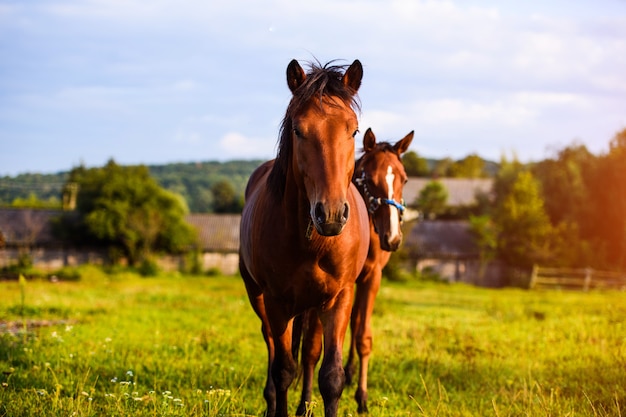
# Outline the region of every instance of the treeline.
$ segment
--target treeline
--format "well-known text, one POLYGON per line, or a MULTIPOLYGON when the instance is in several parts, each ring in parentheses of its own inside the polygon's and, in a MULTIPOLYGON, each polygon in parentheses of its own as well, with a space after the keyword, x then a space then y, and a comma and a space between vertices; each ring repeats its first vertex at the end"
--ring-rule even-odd
POLYGON ((499 164, 482 158, 476 154, 471 154, 461 159, 455 161, 451 158, 437 159, 430 159, 422 157, 415 151, 408 151, 402 157, 402 161, 408 176, 413 177, 417 177, 440 178, 444 177, 453 178, 479 178, 494 177, 499 170, 499 164))
POLYGON ((535 263, 554 266, 585 267, 626 271, 626 165, 626 129, 619 133, 611 140, 608 153, 598 155, 591 154, 585 146, 575 144, 562 149, 553 157, 534 164, 524 165, 515 160, 503 160, 494 182, 493 199, 482 207, 481 213, 469 217, 480 246, 483 260, 495 258, 503 260, 510 265, 528 268, 535 263))

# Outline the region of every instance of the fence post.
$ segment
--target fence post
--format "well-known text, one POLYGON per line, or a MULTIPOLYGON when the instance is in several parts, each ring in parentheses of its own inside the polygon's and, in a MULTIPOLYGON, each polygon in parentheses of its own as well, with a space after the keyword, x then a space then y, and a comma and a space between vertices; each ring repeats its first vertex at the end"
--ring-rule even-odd
POLYGON ((534 264, 533 267, 529 284, 529 289, 533 289, 535 287, 537 279, 538 273, 538 268, 539 268, 537 264, 534 264))
POLYGON ((588 291, 591 285, 592 273, 592 269, 588 267, 586 268, 585 269, 585 277, 583 290, 586 291, 588 291))

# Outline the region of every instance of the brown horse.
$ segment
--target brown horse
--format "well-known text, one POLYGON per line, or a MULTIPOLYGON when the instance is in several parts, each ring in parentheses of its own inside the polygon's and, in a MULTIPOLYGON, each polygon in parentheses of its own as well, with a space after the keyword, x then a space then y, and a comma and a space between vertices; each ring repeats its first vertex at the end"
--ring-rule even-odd
POLYGON ((357 390, 355 396, 358 406, 358 412, 367 412, 367 377, 369 358, 372 347, 371 317, 382 276, 382 270, 388 262, 392 251, 396 251, 402 240, 401 222, 405 206, 402 196, 404 185, 407 181, 407 176, 400 157, 408 148, 414 136, 413 131, 393 145, 386 142, 376 143, 376 138, 369 128, 363 138, 363 154, 356 163, 354 180, 368 207, 370 222, 370 244, 366 262, 358 278, 356 293, 351 319, 351 344, 346 369, 347 380, 349 384, 355 372, 355 349, 360 359, 357 390))
POLYGON ((364 264, 368 250, 369 234, 367 208, 351 180, 354 172, 355 136, 358 130, 355 110, 359 108, 356 96, 362 77, 362 64, 357 60, 347 68, 327 64, 324 68, 314 64, 306 74, 295 59, 287 67, 287 83, 293 95, 282 123, 277 158, 258 167, 248 182, 240 230, 240 269, 252 307, 262 322, 262 332, 268 348, 268 372, 264 392, 268 416, 288 416, 287 392, 297 370, 292 349, 293 318, 306 311, 313 311, 323 327, 324 357, 319 373, 319 385, 324 402, 325 416, 335 416, 345 380, 342 358, 342 347, 349 321, 356 279, 364 264))
MULTIPOLYGON (((405 208, 402 198, 403 186, 408 181, 400 156, 408 149, 415 132, 411 132, 394 145, 386 142, 377 143, 374 133, 369 128, 364 135, 363 144, 364 153, 356 163, 353 181, 357 186, 368 207, 370 235, 369 250, 366 262, 358 277, 356 293, 351 319, 351 342, 348 360, 345 369, 347 382, 351 383, 356 370, 356 352, 361 360, 355 397, 359 413, 367 412, 367 380, 368 364, 372 346, 371 317, 376 296, 380 286, 383 268, 388 262, 392 251, 397 250, 402 240, 401 222, 405 208)), ((311 401, 312 378, 315 365, 319 359, 321 347, 321 329, 315 316, 310 315, 303 317, 303 349, 302 354, 303 382, 302 395, 297 414, 303 416, 306 412, 306 403, 311 401)))

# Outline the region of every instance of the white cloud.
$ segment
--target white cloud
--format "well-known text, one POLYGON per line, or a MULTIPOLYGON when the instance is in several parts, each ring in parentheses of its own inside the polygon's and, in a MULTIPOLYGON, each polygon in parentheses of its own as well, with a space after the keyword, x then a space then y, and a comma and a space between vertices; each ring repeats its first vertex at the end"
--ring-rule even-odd
POLYGON ((275 153, 275 139, 259 138, 249 137, 237 132, 230 132, 222 136, 219 142, 219 147, 220 151, 224 152, 223 158, 232 158, 236 159, 257 158, 268 159, 272 158, 275 153))

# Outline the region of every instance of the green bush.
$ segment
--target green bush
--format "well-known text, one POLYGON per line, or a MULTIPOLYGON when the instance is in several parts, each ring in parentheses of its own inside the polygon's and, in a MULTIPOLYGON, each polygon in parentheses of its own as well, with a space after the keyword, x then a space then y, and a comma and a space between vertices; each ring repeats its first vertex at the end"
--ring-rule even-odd
POLYGON ((51 275, 50 278, 53 281, 55 276, 58 280, 65 281, 81 281, 81 274, 80 270, 74 267, 64 267, 51 275))
POLYGON ((150 277, 157 276, 159 272, 159 267, 154 259, 146 258, 141 263, 138 269, 139 274, 145 277, 150 277))
POLYGON ((206 271, 205 275, 210 276, 219 276, 222 274, 220 269, 217 267, 211 267, 206 271))

